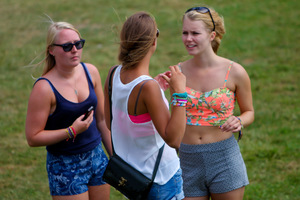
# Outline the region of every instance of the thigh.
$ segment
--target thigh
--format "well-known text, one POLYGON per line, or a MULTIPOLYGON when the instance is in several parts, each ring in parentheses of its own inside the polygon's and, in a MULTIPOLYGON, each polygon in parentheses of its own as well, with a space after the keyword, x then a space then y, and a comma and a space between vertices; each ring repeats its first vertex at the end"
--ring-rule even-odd
POLYGON ((207 154, 207 158, 210 158, 209 167, 207 171, 207 174, 209 178, 209 184, 208 182, 210 193, 226 193, 231 191, 236 190, 249 184, 246 168, 245 164, 237 144, 229 148, 215 152, 207 154))
POLYGON ((47 157, 47 168, 49 184, 50 192, 51 196, 63 196, 76 195, 84 193, 88 191, 88 187, 87 186, 90 175, 89 173, 90 169, 90 164, 87 160, 85 156, 77 155, 61 155, 57 156, 52 154, 48 152, 47 157))
POLYGON ((222 200, 226 199, 235 200, 243 200, 244 193, 245 189, 245 187, 243 187, 232 191, 220 194, 213 194, 213 193, 211 194, 212 200, 222 200))
POLYGON ((110 185, 106 184, 98 186, 91 186, 87 187, 89 188, 89 200, 109 200, 110 196, 110 185))
POLYGON ((76 195, 62 196, 52 196, 52 199, 55 200, 89 200, 88 192, 87 192, 80 194, 76 195))
POLYGON ((202 197, 187 197, 183 199, 185 200, 209 200, 210 197, 208 196, 204 196, 202 197))
POLYGON ((208 187, 206 185, 206 169, 205 162, 203 158, 203 152, 201 152, 201 145, 193 145, 181 144, 179 151, 180 163, 181 169, 182 167, 183 187, 184 193, 186 197, 204 197, 209 195, 208 187))
POLYGON ((103 175, 105 170, 108 163, 108 159, 101 145, 100 145, 94 149, 92 154, 91 156, 92 164, 91 171, 92 175, 89 181, 88 186, 98 186, 106 184, 103 180, 103 175))

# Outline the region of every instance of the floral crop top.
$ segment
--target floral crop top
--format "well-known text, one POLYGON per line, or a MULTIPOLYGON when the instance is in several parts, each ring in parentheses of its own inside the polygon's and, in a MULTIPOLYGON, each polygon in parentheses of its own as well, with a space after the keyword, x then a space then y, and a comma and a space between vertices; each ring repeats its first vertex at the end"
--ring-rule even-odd
POLYGON ((188 100, 186 108, 187 125, 204 126, 219 126, 223 124, 229 117, 233 115, 234 108, 235 104, 235 93, 225 86, 226 84, 233 61, 231 62, 228 69, 225 79, 223 87, 214 89, 210 91, 206 92, 201 92, 191 89, 193 88, 185 87, 188 94, 188 100))

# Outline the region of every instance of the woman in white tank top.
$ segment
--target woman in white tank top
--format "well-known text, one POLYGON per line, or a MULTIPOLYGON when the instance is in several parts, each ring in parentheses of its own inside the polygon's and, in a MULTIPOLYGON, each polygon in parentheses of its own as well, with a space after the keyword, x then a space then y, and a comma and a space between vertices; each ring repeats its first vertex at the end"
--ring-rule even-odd
MULTIPOLYGON (((121 63, 114 72, 112 80, 112 123, 110 128, 110 117, 108 93, 108 77, 105 86, 105 116, 108 128, 113 132, 112 136, 115 151, 119 156, 146 176, 151 178, 154 166, 159 149, 165 144, 164 150, 154 182, 148 197, 148 199, 183 199, 182 180, 179 159, 175 150, 179 148, 185 129, 185 104, 178 104, 176 97, 172 105, 172 112, 170 115, 168 104, 163 91, 157 81, 152 78, 149 73, 149 65, 151 57, 155 51, 157 46, 157 38, 159 34, 155 20, 148 13, 142 12, 138 12, 127 19, 123 26, 120 36, 120 47, 119 60, 121 63)), ((169 74, 163 76, 170 86, 170 91, 174 96, 178 95, 185 94, 185 85, 186 79, 177 66, 171 66, 169 74)), ((184 97, 180 99, 184 101, 184 97)))

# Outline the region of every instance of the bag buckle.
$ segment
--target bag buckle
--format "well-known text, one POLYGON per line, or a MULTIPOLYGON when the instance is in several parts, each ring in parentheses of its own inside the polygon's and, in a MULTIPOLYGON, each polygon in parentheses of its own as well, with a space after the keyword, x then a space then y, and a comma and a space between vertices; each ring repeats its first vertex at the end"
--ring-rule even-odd
POLYGON ((125 178, 121 177, 119 181, 119 185, 118 183, 119 188, 121 185, 122 187, 125 186, 125 182, 127 182, 127 180, 125 178))

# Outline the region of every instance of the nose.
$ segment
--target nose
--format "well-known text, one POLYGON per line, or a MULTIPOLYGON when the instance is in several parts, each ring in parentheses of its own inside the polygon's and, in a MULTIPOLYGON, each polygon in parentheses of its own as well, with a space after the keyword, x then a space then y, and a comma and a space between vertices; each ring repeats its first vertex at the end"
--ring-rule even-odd
POLYGON ((73 44, 72 47, 71 51, 74 52, 72 51, 77 51, 79 49, 77 49, 75 44, 73 44))
POLYGON ((186 40, 191 41, 192 39, 192 35, 191 34, 187 34, 186 39, 186 40))

